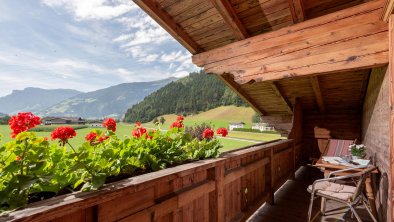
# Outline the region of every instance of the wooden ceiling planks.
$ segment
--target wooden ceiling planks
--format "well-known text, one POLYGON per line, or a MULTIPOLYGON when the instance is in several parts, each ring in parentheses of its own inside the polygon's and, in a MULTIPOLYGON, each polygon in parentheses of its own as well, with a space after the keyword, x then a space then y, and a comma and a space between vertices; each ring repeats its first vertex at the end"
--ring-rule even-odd
POLYGON ((314 18, 334 12, 339 10, 351 7, 367 2, 369 0, 303 0, 304 4, 304 10, 306 19, 310 19, 314 18))
POLYGON ((201 51, 200 47, 197 44, 179 25, 175 22, 171 16, 167 13, 158 5, 152 0, 134 0, 135 3, 140 7, 165 29, 169 33, 183 45, 187 49, 192 53, 195 54, 201 51))
POLYGON ((248 95, 249 99, 255 101, 254 105, 266 111, 265 115, 287 115, 292 114, 292 107, 298 97, 301 101, 304 112, 311 114, 321 114, 340 113, 338 114, 360 113, 362 108, 369 75, 370 69, 357 71, 343 72, 334 74, 314 76, 315 77, 302 77, 290 79, 283 79, 279 81, 271 82, 257 82, 240 86, 244 95, 248 95), (318 87, 316 91, 316 83, 318 87))
POLYGON ((211 0, 212 3, 217 10, 221 15, 222 17, 231 28, 234 34, 238 39, 239 40, 245 39, 249 37, 249 35, 243 24, 242 24, 238 18, 236 13, 231 4, 228 0, 211 0))
POLYGON ((387 24, 380 20, 382 7, 382 1, 374 1, 346 10, 338 12, 322 17, 317 20, 311 20, 294 25, 288 28, 268 33, 234 43, 219 49, 193 56, 193 62, 199 66, 203 67, 207 72, 219 74, 224 73, 232 73, 235 77, 235 81, 241 84, 251 81, 266 81, 318 73, 328 73, 342 70, 363 69, 386 64, 388 60, 387 24))
POLYGON ((299 97, 307 113, 318 113, 321 105, 315 94, 314 85, 309 76, 296 77, 306 75, 315 75, 323 72, 333 74, 314 77, 319 83, 325 113, 341 109, 348 110, 359 109, 363 99, 362 94, 368 80, 367 71, 356 71, 360 69, 367 69, 387 62, 388 56, 386 44, 376 44, 386 41, 387 28, 376 19, 382 16, 382 0, 351 8, 343 12, 325 15, 329 13, 360 4, 369 0, 201 0, 134 0, 192 53, 210 51, 193 56, 193 60, 196 64, 205 68, 207 72, 226 74, 220 77, 235 91, 252 105, 257 111, 266 115, 289 115, 296 98, 299 97), (351 104, 343 105, 339 98, 345 98, 351 104), (341 70, 349 70, 348 72, 335 74, 341 70), (237 41, 249 36, 254 36, 241 41, 237 41), (316 17, 320 19, 307 20, 316 17), (309 66, 316 63, 321 65, 309 66))
POLYGON ((275 31, 307 19, 362 3, 368 0, 208 0, 134 0, 137 4, 149 14, 173 36, 193 54, 198 52, 211 50, 246 38, 268 32, 275 31))

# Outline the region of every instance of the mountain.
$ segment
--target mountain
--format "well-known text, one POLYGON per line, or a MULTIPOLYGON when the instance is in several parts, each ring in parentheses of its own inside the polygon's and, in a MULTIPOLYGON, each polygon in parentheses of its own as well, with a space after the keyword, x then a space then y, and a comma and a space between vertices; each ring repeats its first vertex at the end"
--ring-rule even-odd
POLYGON ((241 99, 214 75, 208 75, 202 72, 200 73, 192 73, 188 76, 171 83, 148 96, 141 102, 133 106, 126 112, 124 120, 127 122, 136 122, 134 121, 148 122, 158 116, 168 114, 179 114, 186 115, 209 110, 220 106, 227 105, 246 106, 245 102, 241 99))
POLYGON ((67 99, 76 95, 80 94, 81 92, 75 90, 67 89, 45 89, 29 87, 22 90, 13 90, 11 94, 0 98, 0 112, 8 114, 14 114, 18 112, 25 111, 37 112, 41 110, 45 109, 63 100, 67 99))
POLYGON ((40 113, 41 116, 74 116, 93 119, 94 118, 110 117, 121 118, 128 108, 144 99, 148 95, 177 79, 175 78, 169 78, 167 79, 150 82, 143 82, 125 83, 117 85, 91 92, 79 94, 79 95, 72 97, 52 106, 40 113))

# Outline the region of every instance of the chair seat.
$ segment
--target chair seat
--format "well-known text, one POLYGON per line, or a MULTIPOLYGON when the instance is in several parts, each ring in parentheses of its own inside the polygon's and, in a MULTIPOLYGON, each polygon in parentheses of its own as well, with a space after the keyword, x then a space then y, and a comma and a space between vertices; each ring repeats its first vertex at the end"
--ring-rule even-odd
MULTIPOLYGON (((315 184, 315 190, 317 194, 317 195, 321 195, 335 198, 340 200, 347 201, 351 200, 352 197, 356 191, 356 187, 352 186, 335 183, 326 181, 322 181, 315 184)), ((311 184, 308 188, 308 192, 312 193, 312 186, 311 184)))

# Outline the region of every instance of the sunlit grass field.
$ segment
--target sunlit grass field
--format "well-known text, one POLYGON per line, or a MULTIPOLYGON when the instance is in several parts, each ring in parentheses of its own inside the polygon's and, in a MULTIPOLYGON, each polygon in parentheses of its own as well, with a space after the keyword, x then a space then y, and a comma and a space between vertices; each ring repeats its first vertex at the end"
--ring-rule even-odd
MULTIPOLYGON (((250 142, 234 140, 232 140, 225 138, 219 138, 223 146, 224 146, 222 150, 224 151, 242 147, 254 144, 255 143, 250 142)), ((80 129, 76 130, 77 134, 77 136, 71 139, 70 142, 73 146, 77 147, 78 145, 83 143, 85 140, 84 138, 86 134, 87 134, 92 130, 96 128, 83 128, 85 129, 80 129)), ((126 136, 131 136, 131 132, 134 126, 130 124, 126 124, 122 123, 117 125, 117 132, 118 137, 123 138, 126 136)), ((8 125, 0 125, 0 132, 3 136, 0 142, 0 145, 11 140, 10 135, 10 130, 8 125)), ((36 135, 50 138, 50 132, 36 132, 36 135)))
MULTIPOLYGON (((247 127, 251 127, 251 122, 254 112, 251 108, 231 106, 222 106, 196 115, 186 116, 184 123, 187 126, 193 126, 204 122, 210 124, 215 129, 222 127, 227 128, 230 122, 244 122, 247 127)), ((227 138, 218 137, 223 146, 223 151, 247 146, 260 142, 275 140, 280 138, 280 134, 269 134, 246 132, 230 131, 227 138), (249 140, 253 141, 244 141, 233 139, 231 138, 236 138, 249 140)), ((119 123, 117 126, 117 134, 119 138, 123 138, 126 136, 131 136, 131 132, 134 127, 134 124, 119 123)), ((85 128, 76 130, 77 136, 69 141, 73 146, 77 146, 83 143, 85 135, 95 128, 85 128)), ((10 136, 10 130, 8 125, 0 125, 0 134, 4 135, 0 143, 0 145, 11 140, 10 136)), ((162 117, 166 119, 165 125, 159 125, 162 130, 168 130, 170 126, 176 119, 177 115, 166 115, 162 117)), ((159 127, 150 122, 142 124, 148 128, 153 129, 159 127)), ((39 136, 44 136, 50 138, 50 132, 35 132, 39 136)), ((47 126, 52 128, 55 126, 47 126)))

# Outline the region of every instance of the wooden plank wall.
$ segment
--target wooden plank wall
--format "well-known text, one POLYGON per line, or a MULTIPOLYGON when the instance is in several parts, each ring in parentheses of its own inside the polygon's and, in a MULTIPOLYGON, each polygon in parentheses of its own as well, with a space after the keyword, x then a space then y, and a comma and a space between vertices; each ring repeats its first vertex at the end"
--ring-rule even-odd
POLYGON ((83 221, 107 221, 163 222, 176 221, 200 222, 209 221, 216 222, 239 221, 244 220, 266 201, 273 201, 273 193, 289 178, 293 178, 295 170, 295 154, 293 140, 282 140, 238 150, 224 154, 221 158, 196 162, 135 177, 111 184, 98 191, 62 196, 30 205, 28 208, 12 213, 7 217, 0 217, 0 221, 38 221, 42 222, 49 221, 59 222, 68 221, 76 222, 83 221))
POLYGON ((389 189, 390 161, 389 157, 390 153, 389 145, 390 143, 390 129, 388 120, 390 115, 389 98, 389 85, 387 67, 382 68, 373 69, 370 78, 367 92, 364 104, 362 118, 362 143, 366 145, 368 155, 376 158, 376 164, 378 167, 381 174, 380 178, 374 178, 377 186, 376 204, 378 212, 381 217, 379 221, 388 221, 390 211, 387 209, 390 209, 389 189))
POLYGON ((388 63, 388 35, 387 24, 381 20, 383 0, 370 2, 314 19, 299 23, 290 27, 252 37, 245 40, 239 41, 220 48, 198 54, 193 56, 193 62, 197 65, 204 68, 206 72, 218 74, 230 73, 234 75, 234 79, 237 83, 242 84, 254 81, 266 81, 322 73, 328 73, 364 69, 383 65, 388 63))
POLYGON ((314 127, 324 128, 330 131, 332 138, 337 139, 348 139, 352 140, 356 139, 360 139, 361 129, 361 115, 357 114, 317 114, 313 115, 304 115, 303 130, 303 139, 305 152, 307 153, 307 157, 319 158, 321 154, 318 147, 317 142, 314 135, 314 127))

